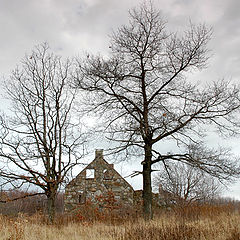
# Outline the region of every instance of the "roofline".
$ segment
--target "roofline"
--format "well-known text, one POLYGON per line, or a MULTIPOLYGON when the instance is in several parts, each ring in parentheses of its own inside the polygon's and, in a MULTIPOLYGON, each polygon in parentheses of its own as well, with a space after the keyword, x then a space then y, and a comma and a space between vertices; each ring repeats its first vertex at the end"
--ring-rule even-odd
MULTIPOLYGON (((97 160, 96 155, 94 159, 94 160, 91 161, 81 172, 77 174, 77 176, 70 181, 66 186, 65 188, 75 179, 88 168, 89 165, 93 163, 93 162, 97 160)), ((113 169, 117 174, 117 175, 123 179, 133 191, 135 191, 131 184, 130 183, 129 184, 127 180, 125 180, 125 178, 120 175, 122 174, 118 173, 118 172, 115 168, 114 170, 114 166, 113 169)), ((110 165, 104 158, 103 156, 102 159, 107 165, 110 165)))

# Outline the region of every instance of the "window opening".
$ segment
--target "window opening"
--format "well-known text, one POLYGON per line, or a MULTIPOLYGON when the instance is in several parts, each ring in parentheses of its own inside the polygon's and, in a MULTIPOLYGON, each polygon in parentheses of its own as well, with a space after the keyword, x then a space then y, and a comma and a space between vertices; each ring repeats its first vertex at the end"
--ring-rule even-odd
POLYGON ((86 169, 86 179, 93 179, 95 176, 95 170, 93 169, 86 169))
POLYGON ((79 204, 85 204, 86 200, 86 196, 84 192, 83 191, 79 191, 78 200, 79 204))

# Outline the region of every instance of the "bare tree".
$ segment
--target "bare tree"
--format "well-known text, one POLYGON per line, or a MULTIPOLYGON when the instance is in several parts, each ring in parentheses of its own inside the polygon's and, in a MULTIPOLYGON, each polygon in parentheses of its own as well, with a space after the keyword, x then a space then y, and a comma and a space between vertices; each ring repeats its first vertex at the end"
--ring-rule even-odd
POLYGON ((183 205, 189 204, 193 202, 197 202, 210 201, 216 199, 219 195, 221 190, 219 182, 215 178, 203 171, 198 168, 179 162, 175 163, 168 164, 168 168, 167 172, 164 168, 156 174, 153 180, 153 184, 159 191, 159 197, 164 205, 168 205, 172 202, 183 205))
POLYGON ((87 96, 88 109, 105 116, 106 131, 108 139, 115 141, 115 152, 125 151, 128 155, 133 154, 142 165, 143 185, 144 214, 146 219, 152 218, 152 192, 151 181, 152 165, 158 162, 164 163, 168 160, 182 161, 205 170, 209 173, 224 179, 237 173, 236 165, 220 151, 209 149, 204 146, 204 134, 208 134, 209 126, 215 126, 223 133, 232 133, 236 130, 238 121, 235 114, 239 106, 239 88, 223 80, 205 84, 187 80, 187 76, 195 70, 201 70, 206 66, 209 55, 207 45, 213 32, 204 25, 194 25, 190 23, 189 28, 181 34, 173 32, 167 32, 166 23, 162 18, 160 12, 155 9, 151 3, 145 3, 138 8, 130 11, 129 25, 124 25, 111 35, 110 56, 106 57, 88 55, 85 60, 79 60, 75 81, 79 88, 90 93, 87 96), (174 140, 180 148, 172 153, 165 153, 158 149, 158 144, 167 140, 174 140), (198 156, 192 154, 196 152, 201 152, 198 156))
POLYGON ((20 187, 25 183, 32 184, 40 188, 47 197, 47 202, 48 214, 50 222, 54 221, 55 209, 55 199, 60 186, 64 181, 67 175, 75 165, 79 163, 79 159, 83 156, 84 135, 81 131, 78 120, 73 118, 72 112, 76 94, 68 84, 71 78, 72 64, 69 60, 65 61, 51 53, 47 44, 42 44, 25 57, 20 68, 15 69, 12 73, 10 78, 5 83, 6 95, 11 101, 10 116, 1 116, 0 149, 0 153, 1 165, 0 176, 6 179, 6 181, 16 187, 20 187))

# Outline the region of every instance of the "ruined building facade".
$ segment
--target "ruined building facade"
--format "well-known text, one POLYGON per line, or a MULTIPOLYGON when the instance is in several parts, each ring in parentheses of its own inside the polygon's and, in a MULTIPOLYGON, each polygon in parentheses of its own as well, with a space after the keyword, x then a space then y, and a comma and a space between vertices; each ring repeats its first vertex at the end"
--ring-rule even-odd
POLYGON ((103 155, 103 150, 96 150, 95 155, 95 159, 84 169, 66 186, 65 191, 64 201, 65 205, 65 211, 70 211, 83 205, 88 201, 91 201, 91 203, 98 203, 97 199, 100 196, 105 196, 110 193, 114 196, 115 201, 121 203, 121 205, 128 205, 128 206, 133 204, 133 199, 134 191, 132 187, 114 168, 113 164, 109 164, 104 160, 103 155))

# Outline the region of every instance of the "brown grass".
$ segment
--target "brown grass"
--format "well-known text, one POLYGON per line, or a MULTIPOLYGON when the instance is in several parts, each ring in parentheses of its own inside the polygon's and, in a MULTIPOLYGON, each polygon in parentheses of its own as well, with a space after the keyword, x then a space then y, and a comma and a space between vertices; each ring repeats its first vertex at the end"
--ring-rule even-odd
POLYGON ((58 216, 54 225, 47 225, 46 218, 40 213, 36 214, 30 217, 28 216, 20 215, 16 218, 11 218, 4 216, 0 216, 0 239, 9 240, 40 240, 44 239, 59 240, 86 240, 143 240, 223 240, 240 240, 240 215, 238 207, 229 205, 219 206, 213 206, 206 205, 202 206, 190 206, 186 208, 177 208, 169 211, 165 210, 158 211, 153 221, 146 222, 139 217, 135 218, 129 217, 128 219, 117 216, 110 216, 109 219, 95 220, 88 220, 81 218, 77 215, 73 216, 58 216))

